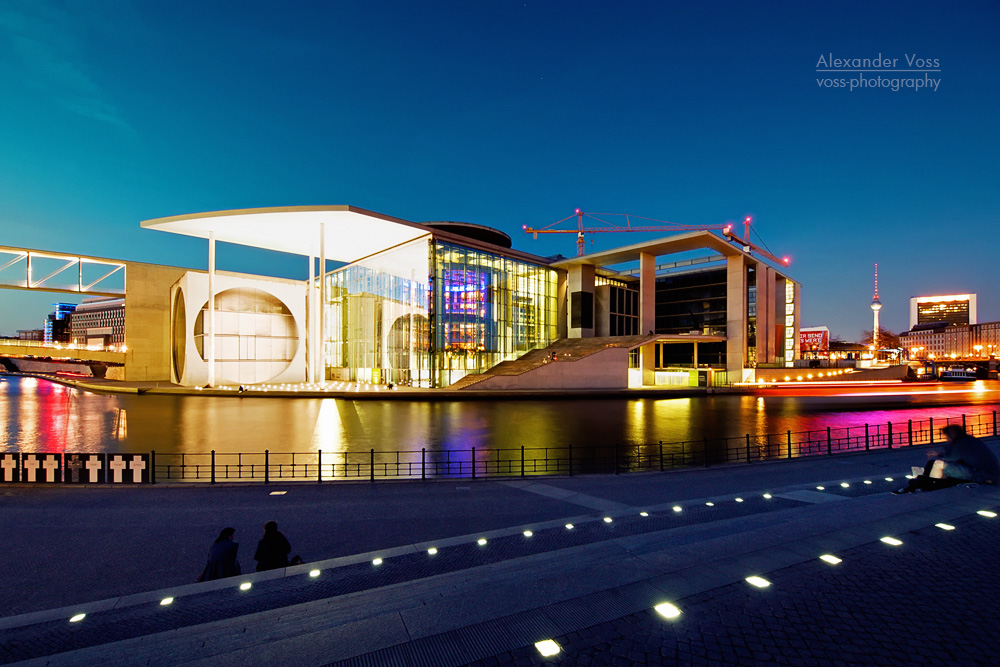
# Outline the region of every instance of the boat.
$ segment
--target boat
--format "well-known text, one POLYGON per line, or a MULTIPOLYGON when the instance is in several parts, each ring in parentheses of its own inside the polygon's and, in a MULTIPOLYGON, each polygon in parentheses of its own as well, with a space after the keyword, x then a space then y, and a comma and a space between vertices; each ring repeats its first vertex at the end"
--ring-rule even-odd
POLYGON ((941 372, 940 378, 942 381, 965 382, 971 382, 976 380, 976 373, 967 369, 962 368, 960 369, 949 369, 941 372))

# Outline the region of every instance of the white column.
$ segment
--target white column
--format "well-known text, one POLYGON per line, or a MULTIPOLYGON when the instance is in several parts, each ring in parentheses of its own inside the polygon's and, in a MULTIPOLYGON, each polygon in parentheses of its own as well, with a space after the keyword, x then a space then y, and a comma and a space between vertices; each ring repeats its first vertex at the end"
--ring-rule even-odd
POLYGON ((325 341, 326 337, 325 332, 325 311, 327 300, 326 279, 325 228, 325 223, 320 223, 320 260, 319 269, 320 287, 319 292, 320 302, 318 310, 318 325, 319 343, 317 353, 317 367, 320 383, 325 385, 325 341))
MULTIPOLYGON (((640 263, 639 306, 639 335, 649 335, 655 331, 655 264, 656 256, 649 253, 641 252, 639 258, 640 263)), ((640 346, 640 367, 642 371, 643 385, 655 385, 655 343, 640 346)))
POLYGON ((207 340, 208 386, 214 386, 215 382, 215 314, 215 288, 214 284, 215 278, 215 232, 209 231, 209 240, 208 279, 208 293, 207 340))
POLYGON ((730 381, 741 381, 745 358, 747 317, 746 294, 746 269, 743 255, 727 256, 727 362, 726 367, 730 381))
POLYGON ((411 269, 411 273, 409 289, 409 330, 408 355, 411 381, 419 377, 418 365, 415 355, 415 322, 414 313, 416 305, 415 292, 417 286, 415 278, 415 269, 411 269))
POLYGON ((640 258, 639 335, 647 335, 655 330, 655 265, 656 255, 642 252, 640 258))
POLYGON ((316 326, 315 295, 315 257, 310 255, 308 259, 309 263, 308 279, 306 297, 306 322, 305 333, 306 355, 307 382, 313 383, 315 376, 315 365, 314 361, 316 356, 315 337, 314 333, 316 326))

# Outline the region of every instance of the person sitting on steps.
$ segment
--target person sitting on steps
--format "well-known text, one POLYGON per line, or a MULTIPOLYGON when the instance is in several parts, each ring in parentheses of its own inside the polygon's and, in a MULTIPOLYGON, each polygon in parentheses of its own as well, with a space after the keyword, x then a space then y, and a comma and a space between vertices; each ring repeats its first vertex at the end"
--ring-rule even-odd
POLYGON ((980 440, 967 434, 963 427, 956 425, 948 425, 940 430, 947 440, 942 451, 928 451, 929 460, 922 473, 911 480, 907 486, 893 491, 896 494, 935 490, 969 482, 984 484, 996 484, 1000 479, 1000 462, 987 445, 980 440))

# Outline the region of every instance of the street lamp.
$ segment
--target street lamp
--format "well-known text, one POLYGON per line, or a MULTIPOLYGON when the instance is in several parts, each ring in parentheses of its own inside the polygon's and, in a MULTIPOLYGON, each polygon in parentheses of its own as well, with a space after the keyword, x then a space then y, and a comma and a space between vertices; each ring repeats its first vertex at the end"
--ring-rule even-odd
POLYGON ((983 348, 982 344, 978 344, 973 346, 973 348, 976 352, 976 356, 979 357, 981 356, 981 352, 983 348))

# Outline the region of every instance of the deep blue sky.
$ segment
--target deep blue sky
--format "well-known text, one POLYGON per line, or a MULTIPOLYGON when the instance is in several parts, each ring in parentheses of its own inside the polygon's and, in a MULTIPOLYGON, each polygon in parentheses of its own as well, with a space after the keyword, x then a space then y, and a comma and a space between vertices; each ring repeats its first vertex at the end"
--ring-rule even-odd
MULTIPOLYGON (((793 257, 791 274, 803 284, 803 326, 826 325, 845 339, 856 339, 871 322, 872 264, 879 263, 883 327, 906 330, 910 295, 976 291, 981 321, 1000 320, 999 216, 1000 7, 994 2, 766 3, 656 2, 360 2, 3 0, 0 15, 0 244, 195 267, 206 266, 205 242, 139 229, 142 219, 217 209, 308 204, 350 204, 411 220, 463 220, 498 227, 514 236, 516 247, 539 254, 574 254, 574 237, 560 234, 533 241, 519 227, 547 225, 575 209, 628 213, 689 224, 713 224, 755 215, 757 231, 773 252, 793 257), (890 57, 906 67, 905 54, 940 59, 939 90, 830 90, 817 86, 817 60, 831 51, 836 58, 890 57)), ((38 326, 54 296, 0 290, 0 333, 38 326)), ((219 249, 222 268, 304 278, 306 261, 234 250, 219 249)), ((598 235, 595 250, 635 242, 640 235, 598 235)))

